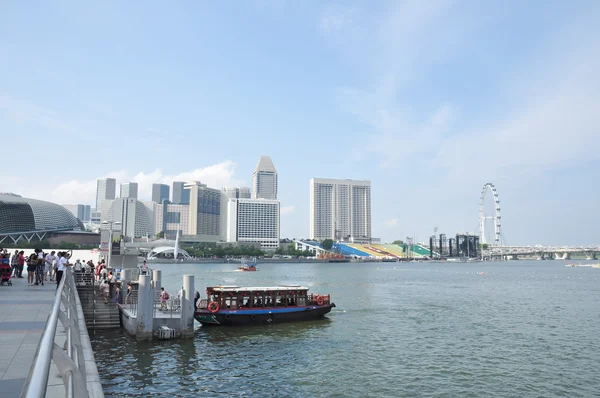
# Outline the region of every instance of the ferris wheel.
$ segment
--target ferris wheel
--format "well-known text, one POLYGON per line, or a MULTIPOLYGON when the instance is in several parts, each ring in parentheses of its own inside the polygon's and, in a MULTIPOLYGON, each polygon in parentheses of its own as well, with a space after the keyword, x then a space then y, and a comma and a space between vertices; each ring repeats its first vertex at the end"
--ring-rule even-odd
POLYGON ((501 218, 499 197, 496 189, 492 183, 486 183, 482 190, 480 200, 479 214, 480 230, 480 240, 482 244, 487 243, 485 233, 485 223, 486 219, 492 219, 494 224, 494 231, 495 235, 493 245, 500 245, 501 235, 501 218), (485 214, 484 206, 486 194, 489 190, 493 196, 494 204, 494 215, 488 215, 485 214))

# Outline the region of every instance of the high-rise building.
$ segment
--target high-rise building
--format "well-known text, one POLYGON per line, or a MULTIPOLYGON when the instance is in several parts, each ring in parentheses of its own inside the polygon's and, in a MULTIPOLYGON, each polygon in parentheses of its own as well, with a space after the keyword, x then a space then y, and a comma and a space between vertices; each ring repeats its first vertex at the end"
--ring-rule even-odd
POLYGON ((172 204, 165 202, 162 204, 157 204, 155 214, 155 229, 156 233, 163 232, 166 238, 175 238, 178 229, 181 235, 187 234, 189 229, 189 205, 172 204))
POLYGON ((153 184, 152 185, 152 201, 157 203, 161 203, 166 200, 168 201, 170 196, 170 188, 168 185, 164 184, 155 183, 153 184))
POLYGON ((178 181, 174 181, 172 185, 172 204, 180 204, 182 205, 189 204, 190 200, 190 191, 185 189, 185 183, 178 181))
POLYGON ((252 199, 264 199, 277 200, 277 191, 278 181, 277 172, 273 163, 269 156, 261 156, 261 157, 253 173, 252 182, 252 199))
POLYGON ((130 198, 137 199, 138 197, 138 183, 136 182, 129 182, 125 183, 122 183, 120 187, 120 197, 123 198, 130 198))
POLYGON ((230 199, 250 199, 251 197, 251 192, 250 188, 244 187, 225 187, 223 188, 222 189, 223 193, 230 199))
POLYGON ((116 222, 121 223, 119 228, 122 235, 129 238, 150 236, 155 234, 154 223, 154 210, 155 204, 152 202, 143 202, 133 198, 119 198, 111 201, 104 201, 103 204, 104 209, 102 211, 103 221, 116 222))
POLYGON ((371 194, 370 181, 312 178, 310 182, 310 238, 317 240, 329 239, 340 240, 358 240, 362 241, 371 239, 371 194))
POLYGON ((274 250, 279 247, 280 233, 280 202, 277 200, 255 199, 229 199, 227 211, 227 242, 259 242, 262 250, 274 250))
POLYGON ((190 192, 189 217, 188 235, 200 235, 211 236, 217 238, 221 236, 221 191, 217 189, 209 188, 206 185, 199 182, 185 183, 185 189, 190 192))
POLYGON ((97 179, 97 184, 96 203, 95 203, 97 212, 100 209, 102 200, 111 200, 115 199, 116 191, 116 179, 112 178, 106 178, 104 179, 97 179))
POLYGON ((78 205, 61 205, 70 212, 82 222, 90 222, 91 218, 91 205, 76 204, 78 205))

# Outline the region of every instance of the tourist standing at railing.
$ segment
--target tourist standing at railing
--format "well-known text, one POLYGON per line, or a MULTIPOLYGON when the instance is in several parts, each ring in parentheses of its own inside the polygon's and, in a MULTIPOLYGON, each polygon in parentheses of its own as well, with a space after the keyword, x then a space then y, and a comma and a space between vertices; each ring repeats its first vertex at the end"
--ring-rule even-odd
POLYGON ((116 285, 115 286, 114 302, 117 306, 120 302, 120 292, 121 292, 119 287, 118 284, 116 285))
POLYGON ((67 252, 59 252, 59 259, 57 263, 56 277, 57 287, 57 289, 63 276, 64 271, 66 271, 67 267, 73 265, 68 262, 67 252))
POLYGON ((144 260, 142 266, 142 275, 146 275, 148 269, 146 260, 144 260))
POLYGON ((169 295, 167 291, 165 291, 164 287, 161 287, 161 302, 160 309, 163 310, 167 310, 167 300, 169 299, 169 295))
POLYGON ((127 290, 126 300, 126 304, 130 303, 131 301, 132 292, 132 288, 131 284, 128 283, 127 290))

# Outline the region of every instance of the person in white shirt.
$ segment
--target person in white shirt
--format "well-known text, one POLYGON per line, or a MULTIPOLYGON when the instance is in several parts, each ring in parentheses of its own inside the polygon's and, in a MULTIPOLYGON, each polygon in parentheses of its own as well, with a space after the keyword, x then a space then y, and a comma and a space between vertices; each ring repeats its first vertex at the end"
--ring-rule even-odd
POLYGON ((57 285, 57 289, 58 287, 62 278, 64 271, 66 271, 67 267, 73 265, 68 262, 67 252, 59 252, 59 258, 57 262, 56 279, 57 285))
POLYGON ((44 276, 44 280, 47 281, 49 277, 50 279, 48 280, 53 281, 53 269, 54 261, 58 260, 56 255, 55 257, 55 251, 52 251, 50 254, 46 255, 45 260, 44 276))

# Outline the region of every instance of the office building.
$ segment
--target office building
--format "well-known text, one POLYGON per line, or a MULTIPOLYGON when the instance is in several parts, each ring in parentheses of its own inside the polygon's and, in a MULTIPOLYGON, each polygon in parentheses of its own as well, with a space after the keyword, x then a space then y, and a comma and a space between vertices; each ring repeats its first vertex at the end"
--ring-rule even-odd
POLYGON ((129 198, 138 199, 138 183, 136 182, 128 182, 126 183, 122 183, 120 187, 120 197, 123 198, 129 198))
POLYGON ((121 223, 119 228, 122 235, 128 238, 133 238, 151 236, 155 234, 154 223, 154 208, 155 204, 152 202, 143 202, 133 198, 119 198, 111 201, 106 200, 102 203, 103 209, 102 213, 103 217, 103 221, 108 221, 113 223, 117 222, 121 223))
POLYGON ((278 181, 277 172, 273 163, 269 156, 261 156, 261 157, 253 173, 252 182, 252 199, 262 199, 277 200, 277 191, 278 181))
POLYGON ((107 178, 103 179, 97 179, 97 188, 95 208, 97 212, 101 207, 101 202, 104 200, 114 200, 116 196, 116 179, 112 178, 107 178))
POLYGON ((156 203, 161 203, 166 200, 167 201, 169 200, 170 196, 170 188, 168 185, 164 184, 163 184, 156 183, 152 184, 152 201, 156 203))
POLYGON ((91 205, 76 204, 78 205, 61 205, 76 217, 82 222, 90 222, 91 216, 91 205))
POLYGON ((203 235, 217 238, 221 236, 221 191, 217 189, 209 188, 206 185, 199 182, 186 183, 184 187, 190 193, 189 216, 188 235, 203 235))
POLYGON ((314 240, 332 239, 337 240, 363 241, 371 239, 371 192, 370 181, 359 181, 353 180, 313 178, 310 182, 310 238, 314 240))
POLYGON ((172 204, 165 202, 162 204, 157 204, 155 212, 155 229, 156 233, 162 232, 165 238, 174 239, 178 230, 181 236, 188 233, 189 227, 189 205, 172 204))
POLYGON ((222 189, 223 193, 230 199, 250 199, 251 197, 251 192, 250 188, 246 187, 225 187, 223 188, 222 189))
POLYGON ((280 202, 277 200, 255 199, 229 199, 227 210, 227 242, 250 243, 260 243, 261 249, 266 250, 275 250, 279 247, 280 233, 280 202))
POLYGON ((185 205, 189 204, 189 199, 190 191, 185 189, 185 183, 178 181, 174 181, 172 185, 172 204, 178 204, 185 205))

